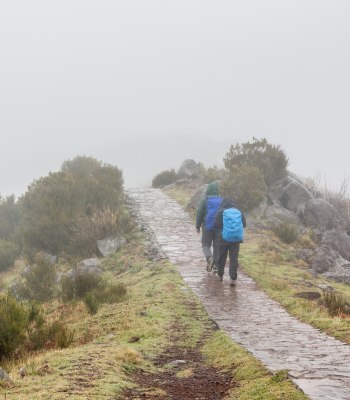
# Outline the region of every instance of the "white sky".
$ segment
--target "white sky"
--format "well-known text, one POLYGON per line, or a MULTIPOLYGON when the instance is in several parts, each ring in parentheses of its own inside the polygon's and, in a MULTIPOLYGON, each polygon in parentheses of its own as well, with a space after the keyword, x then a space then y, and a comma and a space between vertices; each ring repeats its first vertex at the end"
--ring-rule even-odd
POLYGON ((124 169, 126 186, 149 185, 154 174, 165 168, 176 167, 186 158, 194 158, 208 164, 219 163, 232 142, 248 140, 254 135, 282 145, 290 159, 290 170, 305 176, 312 176, 318 171, 335 184, 349 175, 350 128, 350 0, 157 0, 0 0, 0 192, 4 195, 14 192, 19 196, 33 179, 58 169, 65 159, 79 155, 90 155, 124 169))

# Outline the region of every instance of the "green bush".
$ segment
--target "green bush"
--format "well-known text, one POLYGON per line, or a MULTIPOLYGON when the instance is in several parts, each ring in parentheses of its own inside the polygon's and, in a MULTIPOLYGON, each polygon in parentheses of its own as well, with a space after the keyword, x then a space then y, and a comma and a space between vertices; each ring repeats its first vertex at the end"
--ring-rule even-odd
POLYGON ((0 238, 0 272, 4 271, 11 267, 19 255, 19 248, 14 242, 6 240, 1 240, 0 238))
POLYGON ((44 348, 66 348, 70 346, 74 340, 75 333, 67 328, 65 324, 60 321, 54 321, 52 322, 33 325, 29 332, 28 336, 28 340, 26 345, 27 349, 32 350, 38 350, 44 348))
POLYGON ((62 299, 65 301, 69 301, 75 299, 82 299, 85 295, 93 290, 101 287, 103 283, 102 278, 98 275, 86 272, 83 273, 75 271, 74 276, 72 277, 63 277, 61 281, 61 285, 62 299))
POLYGON ((298 232, 296 227, 292 224, 285 222, 283 222, 277 226, 272 229, 276 236, 283 242, 287 244, 290 244, 294 242, 298 239, 298 232))
MULTIPOLYGON (((21 220, 17 235, 25 250, 30 251, 34 249, 47 251, 52 254, 58 254, 62 252, 78 255, 89 252, 92 254, 95 250, 95 244, 91 249, 91 242, 83 243, 75 240, 76 226, 83 217, 91 217, 98 210, 109 210, 115 212, 121 209, 124 205, 123 179, 121 170, 111 165, 107 165, 88 157, 77 157, 73 160, 69 160, 64 163, 60 172, 52 173, 35 181, 29 186, 28 190, 18 203, 21 211, 21 220)), ((121 221, 116 221, 118 228, 123 229, 121 221)))
POLYGON ((200 162, 201 174, 203 177, 203 182, 206 183, 210 183, 216 181, 222 180, 225 178, 226 174, 224 169, 219 168, 215 165, 207 168, 202 164, 200 162))
POLYGON ((234 173, 230 173, 223 181, 220 186, 220 191, 223 196, 234 200, 237 207, 244 211, 247 211, 259 205, 263 199, 267 189, 265 184, 263 175, 261 173, 257 168, 249 166, 243 166, 234 173))
POLYGON ((0 197, 0 238, 8 240, 13 238, 15 231, 19 224, 20 220, 20 211, 18 205, 15 201, 14 194, 4 199, 0 197))
POLYGON ((173 183, 176 181, 177 175, 174 169, 170 169, 172 170, 165 170, 161 172, 154 177, 152 181, 152 187, 157 188, 165 186, 173 183))
POLYGON ((323 295, 323 302, 327 309, 330 315, 331 316, 350 315, 350 300, 342 294, 333 292, 324 292, 323 295))
POLYGON ((19 303, 12 297, 9 295, 0 297, 0 360, 12 354, 20 345, 24 343, 26 336, 26 330, 28 322, 28 310, 23 304, 19 303))
POLYGON ((54 265, 47 259, 44 254, 38 253, 34 259, 34 265, 30 267, 28 273, 27 271, 24 277, 24 288, 20 291, 25 295, 27 292, 27 298, 29 299, 41 301, 46 301, 50 299, 54 296, 56 287, 56 273, 54 265))
POLYGON ((99 308, 100 303, 96 297, 93 293, 87 293, 83 300, 86 307, 91 315, 93 315, 97 313, 99 308))
POLYGON ((286 176, 287 172, 288 160, 283 150, 278 146, 268 143, 265 138, 259 140, 254 137, 251 143, 250 141, 232 146, 224 159, 224 164, 228 171, 234 174, 243 167, 256 167, 263 175, 266 185, 270 185, 286 176))

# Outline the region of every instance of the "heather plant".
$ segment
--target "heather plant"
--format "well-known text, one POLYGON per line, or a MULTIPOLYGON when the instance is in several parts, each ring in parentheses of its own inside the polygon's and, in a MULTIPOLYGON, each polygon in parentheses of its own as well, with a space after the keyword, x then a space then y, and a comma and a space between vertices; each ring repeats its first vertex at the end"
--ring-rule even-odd
POLYGON ((220 186, 220 192, 223 196, 234 200, 237 207, 244 211, 247 211, 259 205, 263 199, 267 189, 265 184, 263 175, 257 168, 249 166, 242 166, 241 168, 237 169, 235 173, 229 173, 225 179, 222 182, 220 186))
POLYGON ((281 223, 272 229, 276 236, 283 242, 287 244, 290 244, 294 242, 298 239, 298 232, 296 227, 292 224, 285 222, 281 223))
POLYGON ((11 267, 19 255, 19 249, 17 245, 13 242, 8 240, 1 240, 0 238, 0 272, 4 271, 11 267))
POLYGON ((154 177, 152 181, 152 187, 157 188, 165 186, 173 183, 176 181, 177 175, 174 169, 169 169, 171 170, 165 170, 161 172, 154 177))
POLYGON ((50 299, 54 296, 56 287, 56 274, 55 267, 45 255, 39 252, 34 258, 34 263, 27 271, 24 276, 24 281, 22 291, 22 293, 26 293, 26 297, 29 299, 41 301, 46 301, 50 299))
MULTIPOLYGON (((77 247, 76 229, 81 220, 93 218, 97 211, 109 210, 113 213, 118 212, 124 205, 123 179, 121 170, 113 166, 102 163, 92 158, 86 157, 77 157, 72 160, 65 161, 60 171, 34 181, 29 187, 27 192, 18 201, 21 212, 21 219, 17 236, 26 251, 44 250, 52 254, 58 254, 62 252, 79 255, 83 252, 92 252, 96 249, 91 247, 91 242, 88 236, 87 242, 81 241, 77 247)), ((114 221, 120 229, 121 221, 114 221)))
POLYGON ((232 145, 229 151, 224 158, 224 163, 227 170, 233 174, 236 174, 242 167, 253 167, 258 169, 263 175, 266 185, 269 186, 286 176, 287 172, 288 160, 285 153, 279 145, 271 145, 265 138, 258 140, 260 139, 253 138, 253 140, 243 143, 232 145))

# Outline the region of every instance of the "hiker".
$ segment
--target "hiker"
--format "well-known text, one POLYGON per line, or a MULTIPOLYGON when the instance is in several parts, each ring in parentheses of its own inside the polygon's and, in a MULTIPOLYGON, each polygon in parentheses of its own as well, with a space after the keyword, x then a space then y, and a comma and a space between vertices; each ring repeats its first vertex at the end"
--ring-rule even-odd
POLYGON ((197 209, 196 216, 196 229, 199 234, 202 226, 202 249, 207 261, 207 271, 209 272, 213 270, 217 272, 217 266, 216 261, 217 257, 215 235, 216 237, 216 230, 214 227, 215 217, 221 205, 223 199, 219 195, 218 186, 216 182, 210 182, 206 191, 206 196, 200 203, 197 209), (213 245, 213 252, 210 250, 213 245))
POLYGON ((230 262, 229 267, 230 285, 235 287, 237 278, 238 259, 240 244, 243 240, 244 234, 244 229, 246 226, 246 220, 244 214, 239 210, 235 206, 231 200, 224 198, 215 219, 215 227, 218 231, 217 240, 217 258, 218 276, 220 281, 223 281, 224 270, 228 253, 230 262))

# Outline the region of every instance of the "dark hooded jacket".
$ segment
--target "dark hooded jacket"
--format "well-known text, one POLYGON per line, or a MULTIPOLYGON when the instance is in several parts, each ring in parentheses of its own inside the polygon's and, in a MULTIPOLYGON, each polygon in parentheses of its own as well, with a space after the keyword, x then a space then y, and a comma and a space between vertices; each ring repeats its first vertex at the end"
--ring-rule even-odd
MULTIPOLYGON (((222 202, 222 204, 217 214, 216 214, 214 227, 221 232, 222 232, 223 226, 223 213, 225 209, 233 208, 237 208, 232 200, 228 199, 229 198, 224 198, 222 202)), ((244 229, 246 226, 246 219, 242 211, 241 210, 242 222, 244 229)), ((223 241, 221 234, 220 233, 219 238, 223 241)))
POLYGON ((206 197, 205 198, 201 200, 197 209, 196 216, 196 228, 199 229, 205 222, 207 211, 207 201, 208 197, 215 196, 219 196, 219 192, 217 182, 211 182, 208 186, 206 193, 206 197))

